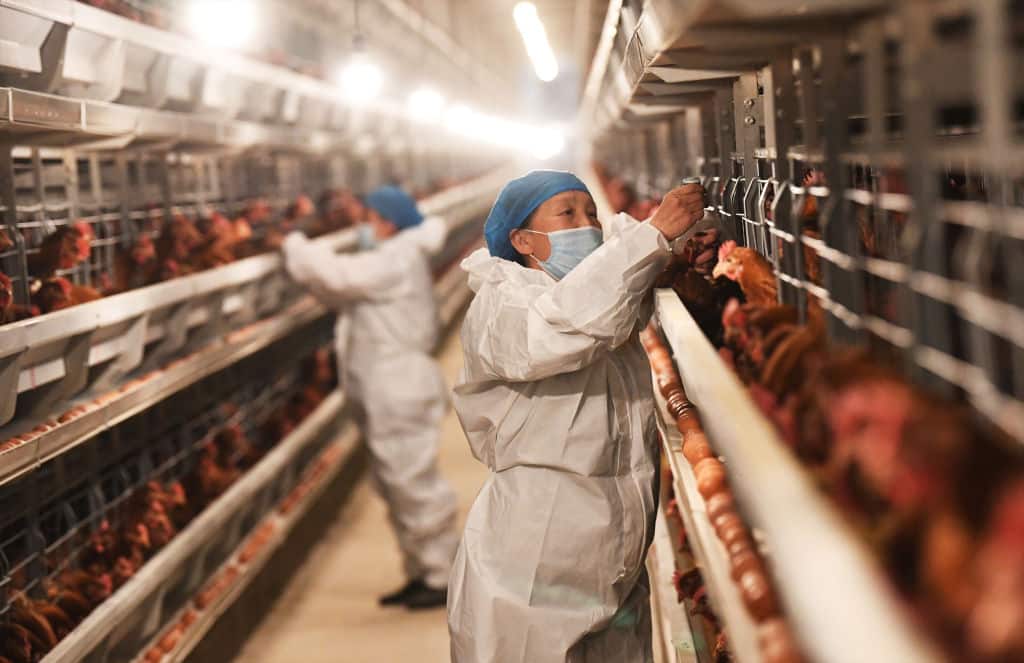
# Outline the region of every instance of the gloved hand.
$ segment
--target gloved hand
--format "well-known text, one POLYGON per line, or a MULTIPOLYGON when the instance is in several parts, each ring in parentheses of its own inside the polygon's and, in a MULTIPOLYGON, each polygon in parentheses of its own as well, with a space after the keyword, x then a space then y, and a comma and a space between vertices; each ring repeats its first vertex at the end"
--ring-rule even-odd
POLYGON ((661 232, 670 241, 681 235, 704 217, 704 191, 702 186, 698 184, 686 184, 671 191, 665 195, 658 210, 651 219, 650 224, 661 232))

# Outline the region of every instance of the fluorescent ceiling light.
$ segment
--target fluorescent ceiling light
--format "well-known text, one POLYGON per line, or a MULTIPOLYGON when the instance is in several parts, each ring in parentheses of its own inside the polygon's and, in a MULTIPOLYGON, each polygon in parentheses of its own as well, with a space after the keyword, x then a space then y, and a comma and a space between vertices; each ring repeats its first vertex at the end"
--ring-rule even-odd
POLYGON ((542 81, 547 82, 553 81, 558 75, 559 71, 557 61, 552 50, 542 21, 539 16, 535 5, 531 2, 519 2, 514 7, 513 16, 537 75, 542 81))

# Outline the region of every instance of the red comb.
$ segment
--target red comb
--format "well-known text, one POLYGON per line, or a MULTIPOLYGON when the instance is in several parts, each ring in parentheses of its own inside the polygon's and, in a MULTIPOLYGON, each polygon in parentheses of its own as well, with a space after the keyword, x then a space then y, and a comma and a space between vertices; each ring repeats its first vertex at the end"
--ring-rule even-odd
POLYGON ((94 233, 92 228, 87 222, 79 221, 74 224, 74 228, 83 236, 90 239, 94 238, 94 233))
POLYGON ((737 243, 733 240, 727 240, 720 245, 718 255, 718 260, 723 260, 737 247, 737 243))

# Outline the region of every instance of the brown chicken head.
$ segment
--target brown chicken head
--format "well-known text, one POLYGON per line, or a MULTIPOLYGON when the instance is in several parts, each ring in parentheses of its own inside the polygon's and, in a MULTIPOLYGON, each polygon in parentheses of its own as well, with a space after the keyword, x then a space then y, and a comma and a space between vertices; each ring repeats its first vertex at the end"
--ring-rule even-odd
POLYGON ((748 254, 754 253, 752 249, 738 246, 734 240, 729 240, 724 242, 719 246, 718 253, 718 261, 712 272, 712 278, 718 278, 723 276, 734 281, 738 281, 743 272, 744 265, 743 260, 744 256, 748 254))

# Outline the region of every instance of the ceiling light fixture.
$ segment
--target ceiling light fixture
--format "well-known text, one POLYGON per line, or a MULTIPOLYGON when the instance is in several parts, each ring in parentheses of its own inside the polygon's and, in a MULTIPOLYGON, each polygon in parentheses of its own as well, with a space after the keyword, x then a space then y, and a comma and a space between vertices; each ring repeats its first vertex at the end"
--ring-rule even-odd
POLYGON ((540 18, 534 3, 525 1, 516 3, 513 12, 513 18, 522 37, 527 51, 539 79, 545 82, 552 82, 558 75, 559 71, 558 64, 550 45, 543 23, 540 18))

